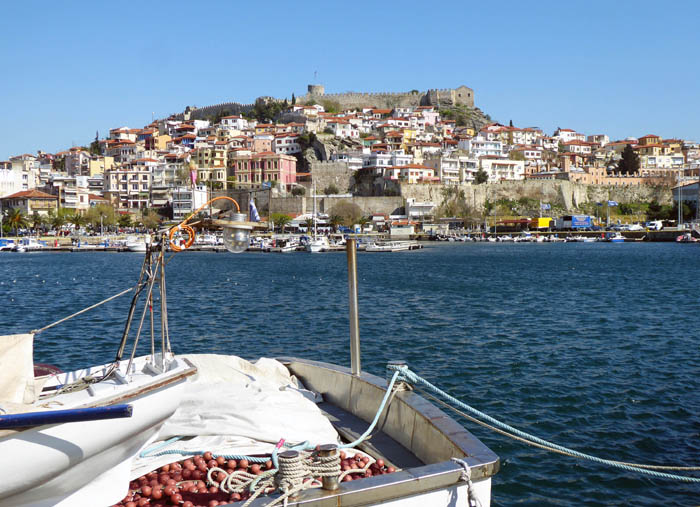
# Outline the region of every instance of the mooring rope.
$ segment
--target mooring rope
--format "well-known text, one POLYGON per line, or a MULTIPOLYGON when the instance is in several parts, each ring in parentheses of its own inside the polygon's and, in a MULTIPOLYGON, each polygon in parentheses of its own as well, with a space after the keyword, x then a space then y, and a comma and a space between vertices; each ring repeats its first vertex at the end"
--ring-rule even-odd
MULTIPOLYGON (((551 448, 545 445, 539 444, 505 431, 471 416, 465 412, 458 409, 434 396, 430 393, 424 390, 419 388, 421 394, 444 407, 453 411, 466 419, 489 429, 493 431, 513 439, 538 448, 571 457, 578 457, 568 452, 551 448)), ((651 465, 611 460, 619 464, 640 468, 656 470, 696 471, 700 471, 700 467, 692 466, 688 467, 684 466, 651 465)))
POLYGON ((700 478, 659 472, 649 468, 649 466, 639 466, 627 464, 623 462, 601 458, 574 450, 540 438, 536 436, 520 430, 498 420, 472 407, 443 391, 425 379, 421 377, 404 365, 389 364, 387 368, 400 373, 401 380, 421 385, 478 418, 487 421, 494 426, 500 429, 533 443, 538 444, 543 448, 553 451, 559 451, 576 458, 585 459, 597 463, 628 471, 635 472, 658 478, 694 483, 700 483, 700 478))

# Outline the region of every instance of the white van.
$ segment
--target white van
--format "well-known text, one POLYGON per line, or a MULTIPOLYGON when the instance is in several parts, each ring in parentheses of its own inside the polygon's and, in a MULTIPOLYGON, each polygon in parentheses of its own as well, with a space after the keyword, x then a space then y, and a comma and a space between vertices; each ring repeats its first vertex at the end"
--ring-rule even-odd
POLYGON ((654 221, 649 221, 645 223, 646 227, 650 230, 661 230, 663 227, 663 222, 660 220, 656 220, 654 221))

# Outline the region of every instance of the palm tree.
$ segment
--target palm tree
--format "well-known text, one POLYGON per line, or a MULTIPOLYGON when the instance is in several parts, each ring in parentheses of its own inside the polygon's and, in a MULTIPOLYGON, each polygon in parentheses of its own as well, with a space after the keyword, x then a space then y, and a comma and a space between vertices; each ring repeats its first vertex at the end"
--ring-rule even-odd
POLYGON ((368 217, 361 217, 358 221, 357 223, 361 226, 361 230, 364 229, 364 226, 371 221, 370 220, 368 217))
POLYGON ((11 209, 7 220, 14 232, 16 236, 20 228, 27 227, 28 221, 20 209, 16 208, 11 209))
POLYGON ((64 211, 63 213, 61 208, 55 215, 50 215, 50 224, 54 229, 59 230, 65 225, 66 221, 66 217, 64 211))
POLYGON ((307 233, 309 233, 313 228, 314 222, 313 218, 309 218, 305 221, 307 233))
POLYGON ((275 225, 281 228, 282 233, 284 233, 286 225, 290 223, 292 219, 290 216, 280 213, 273 213, 270 218, 275 225))
POLYGON ((333 228, 334 232, 337 232, 339 226, 343 224, 343 219, 341 216, 337 215, 332 215, 329 220, 331 225, 333 228))
POLYGON ((68 218, 68 222, 74 225, 77 232, 77 230, 78 230, 87 223, 87 220, 85 216, 76 211, 75 213, 71 214, 68 218))
POLYGON ((31 224, 34 231, 36 233, 39 228, 45 223, 44 217, 41 215, 36 211, 34 211, 31 217, 31 224))

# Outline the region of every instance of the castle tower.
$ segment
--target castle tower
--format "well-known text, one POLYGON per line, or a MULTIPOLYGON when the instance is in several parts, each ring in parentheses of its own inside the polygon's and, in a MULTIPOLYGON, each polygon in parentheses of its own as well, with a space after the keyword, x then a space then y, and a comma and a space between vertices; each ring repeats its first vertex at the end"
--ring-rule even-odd
POLYGON ((310 95, 314 95, 323 96, 325 93, 325 89, 323 85, 315 84, 309 84, 307 88, 309 96, 310 95))

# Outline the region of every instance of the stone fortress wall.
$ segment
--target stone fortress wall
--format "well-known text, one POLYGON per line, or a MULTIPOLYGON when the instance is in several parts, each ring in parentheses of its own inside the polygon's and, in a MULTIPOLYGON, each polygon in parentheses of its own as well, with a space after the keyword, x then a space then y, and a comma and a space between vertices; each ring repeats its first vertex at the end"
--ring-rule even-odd
POLYGON ((230 115, 238 115, 253 109, 254 104, 243 104, 236 102, 226 102, 199 108, 192 106, 188 106, 183 113, 172 115, 171 118, 177 120, 185 120, 204 119, 209 116, 212 116, 228 110, 230 115))
MULTIPOLYGON (((330 101, 336 103, 343 109, 351 109, 367 107, 373 107, 391 109, 398 107, 435 106, 448 106, 463 105, 474 109, 474 90, 463 85, 454 89, 432 89, 425 92, 383 92, 369 93, 353 92, 326 94, 324 85, 308 85, 308 93, 297 98, 297 104, 304 104, 308 102, 315 102, 330 101)), ((203 119, 219 114, 224 111, 228 111, 232 115, 236 115, 251 111, 255 104, 243 104, 236 102, 227 102, 199 108, 188 105, 184 112, 172 115, 170 119, 181 120, 203 119)), ((264 100, 276 100, 268 98, 264 100)))
POLYGON ((429 106, 446 106, 463 105, 474 108, 474 90, 465 86, 461 86, 455 89, 432 89, 423 93, 415 91, 409 92, 381 92, 371 93, 353 92, 326 94, 323 85, 308 85, 308 93, 297 98, 297 103, 302 103, 327 100, 338 104, 343 109, 367 107, 387 108, 402 107, 415 107, 420 105, 429 106))

